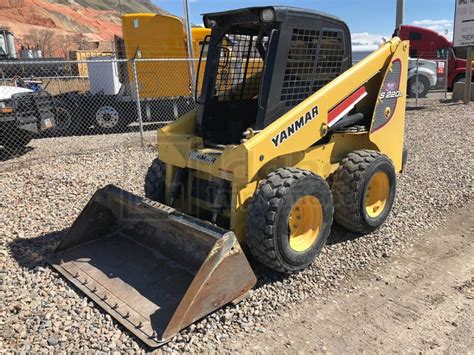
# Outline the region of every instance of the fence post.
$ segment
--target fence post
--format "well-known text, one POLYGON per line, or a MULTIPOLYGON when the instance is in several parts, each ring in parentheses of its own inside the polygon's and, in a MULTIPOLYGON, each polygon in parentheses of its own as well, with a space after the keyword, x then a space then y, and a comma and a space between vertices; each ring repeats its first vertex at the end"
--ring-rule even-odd
POLYGON ((472 70, 472 61, 474 60, 473 47, 474 46, 470 46, 467 50, 467 54, 466 59, 467 59, 466 64, 465 84, 464 91, 464 97, 463 101, 466 105, 470 103, 471 93, 472 70))
POLYGON ((193 58, 194 60, 194 55, 191 24, 189 14, 189 4, 188 0, 183 0, 184 14, 185 20, 184 22, 187 39, 187 48, 188 52, 189 66, 191 85, 190 84, 192 98, 196 97, 195 96, 195 90, 198 90, 195 86, 195 72, 194 63, 193 58))
POLYGON ((415 90, 416 104, 415 104, 418 109, 418 89, 419 91, 418 84, 419 84, 418 79, 419 60, 419 58, 417 58, 416 65, 416 70, 415 77, 416 75, 415 81, 415 90))
POLYGON ((58 89, 59 93, 62 94, 61 86, 60 81, 58 75, 56 75, 56 82, 58 89))
POLYGON ((138 120, 140 133, 141 145, 142 149, 144 146, 143 126, 142 117, 141 106, 140 97, 138 84, 138 80, 136 66, 136 58, 132 59, 132 65, 134 80, 135 91, 136 97, 136 101, 138 116, 138 120))
POLYGON ((445 100, 447 99, 448 87, 448 82, 449 78, 448 71, 448 59, 446 59, 445 64, 444 72, 445 76, 445 100))

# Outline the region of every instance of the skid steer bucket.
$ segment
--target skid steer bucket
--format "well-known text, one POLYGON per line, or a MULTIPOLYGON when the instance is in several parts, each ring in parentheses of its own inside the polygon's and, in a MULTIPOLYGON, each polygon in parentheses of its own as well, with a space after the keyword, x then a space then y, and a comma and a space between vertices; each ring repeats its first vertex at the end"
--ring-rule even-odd
POLYGON ((176 211, 172 208, 129 193, 114 186, 110 185, 97 191, 74 223, 49 260, 51 265, 102 308, 149 346, 154 347, 161 345, 182 329, 199 319, 248 292, 256 284, 256 278, 233 233, 208 223, 176 211))

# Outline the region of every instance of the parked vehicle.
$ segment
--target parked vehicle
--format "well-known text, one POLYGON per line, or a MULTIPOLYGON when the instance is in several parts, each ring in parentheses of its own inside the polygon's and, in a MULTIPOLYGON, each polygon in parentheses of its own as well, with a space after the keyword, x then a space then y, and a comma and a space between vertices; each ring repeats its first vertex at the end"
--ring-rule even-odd
POLYGON ((52 96, 44 91, 35 92, 31 90, 24 88, 9 86, 0 86, 0 146, 9 153, 13 153, 22 150, 28 144, 35 134, 55 127, 55 110, 52 96))
MULTIPOLYGON (((122 17, 123 39, 116 38, 116 56, 91 57, 87 63, 90 86, 90 91, 86 93, 72 92, 54 96, 60 114, 58 118, 63 130, 86 131, 91 127, 103 133, 119 131, 137 119, 138 115, 136 99, 135 77, 131 62, 114 60, 139 58, 144 59, 189 58, 186 36, 181 18, 157 14, 127 14, 122 17)), ((150 61, 137 63, 136 72, 143 122, 153 122, 174 119, 193 108, 195 104, 191 98, 191 74, 190 61, 150 61)), ((199 56, 199 50, 206 36, 210 34, 210 29, 192 28, 194 55, 199 56)), ((197 64, 191 63, 196 68, 197 64)))
POLYGON ((407 95, 410 97, 415 97, 418 92, 418 97, 422 98, 426 96, 430 89, 436 88, 437 82, 437 69, 438 65, 437 62, 423 59, 410 58, 408 68, 408 76, 407 95))
POLYGON ((352 66, 350 33, 346 24, 336 17, 311 10, 283 7, 254 7, 204 15, 203 21, 213 32, 207 51, 198 108, 157 131, 159 156, 150 165, 144 183, 145 198, 110 185, 97 191, 47 261, 78 289, 150 347, 162 346, 182 329, 231 302, 237 303, 255 286, 257 279, 241 246, 245 245, 254 260, 279 273, 296 273, 312 264, 326 243, 333 220, 353 234, 371 233, 385 222, 392 208, 396 192, 396 175, 405 166, 404 130, 409 43, 394 37, 357 65, 352 66), (230 57, 224 41, 232 36, 241 36, 239 56, 230 57), (220 69, 217 63, 228 63, 235 72, 245 71, 234 82, 224 78, 228 72, 220 69))
MULTIPOLYGON (((437 32, 429 29, 407 25, 402 25, 399 31, 399 35, 402 40, 410 40, 410 58, 421 58, 430 60, 443 61, 448 60, 448 79, 447 86, 451 90, 456 82, 464 81, 467 61, 459 57, 460 52, 453 48, 453 43, 437 32)), ((438 65, 438 83, 446 86, 445 79, 446 74, 444 65, 438 65)))

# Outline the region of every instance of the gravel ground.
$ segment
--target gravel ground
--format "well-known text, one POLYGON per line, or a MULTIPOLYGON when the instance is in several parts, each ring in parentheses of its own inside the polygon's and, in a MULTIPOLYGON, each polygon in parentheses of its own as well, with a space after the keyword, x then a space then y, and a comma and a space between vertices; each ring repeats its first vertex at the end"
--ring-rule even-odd
MULTIPOLYGON (((44 257, 53 250, 63 234, 63 230, 69 226, 97 188, 112 183, 141 195, 144 175, 155 153, 152 147, 143 151, 135 144, 122 144, 118 137, 110 136, 105 139, 96 136, 37 140, 33 142, 33 150, 20 157, 0 163, 0 238, 1 242, 0 261, 2 266, 0 280, 0 350, 41 351, 63 350, 146 351, 145 347, 85 297, 78 293, 44 263, 44 257), (41 153, 42 148, 61 153, 46 158, 41 153), (85 147, 94 147, 89 154, 76 154, 85 147)), ((443 222, 447 214, 464 206, 473 197, 472 170, 473 161, 472 132, 468 125, 474 116, 474 107, 458 104, 440 103, 438 98, 423 100, 424 108, 419 110, 412 109, 407 112, 407 143, 409 158, 405 173, 399 176, 397 199, 391 216, 385 225, 373 234, 359 237, 335 226, 326 247, 314 265, 303 272, 289 277, 284 277, 266 270, 252 262, 258 277, 258 284, 251 296, 236 306, 228 306, 183 331, 161 349, 169 351, 198 351, 228 348, 237 337, 248 332, 267 332, 272 330, 272 321, 307 298, 331 298, 331 292, 341 286, 344 279, 366 269, 373 269, 383 264, 394 255, 406 252, 421 234, 443 222)))

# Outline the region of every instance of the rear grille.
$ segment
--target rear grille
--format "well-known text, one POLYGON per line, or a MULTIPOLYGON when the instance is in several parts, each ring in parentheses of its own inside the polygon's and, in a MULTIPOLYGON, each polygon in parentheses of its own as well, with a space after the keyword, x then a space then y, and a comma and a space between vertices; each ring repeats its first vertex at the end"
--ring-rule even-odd
POLYGON ((41 119, 49 118, 53 116, 54 116, 53 110, 54 110, 53 100, 51 95, 49 93, 42 91, 43 92, 39 92, 33 97, 38 112, 41 119))
POLYGON ((36 118, 37 112, 36 105, 33 99, 33 94, 25 94, 27 95, 15 96, 14 99, 14 111, 18 119, 21 120, 28 118, 32 119, 33 117, 36 118))
POLYGON ((46 92, 42 91, 41 92, 16 95, 13 98, 14 111, 15 111, 18 120, 22 122, 33 122, 39 119, 54 118, 54 107, 52 98, 50 94, 46 92))

